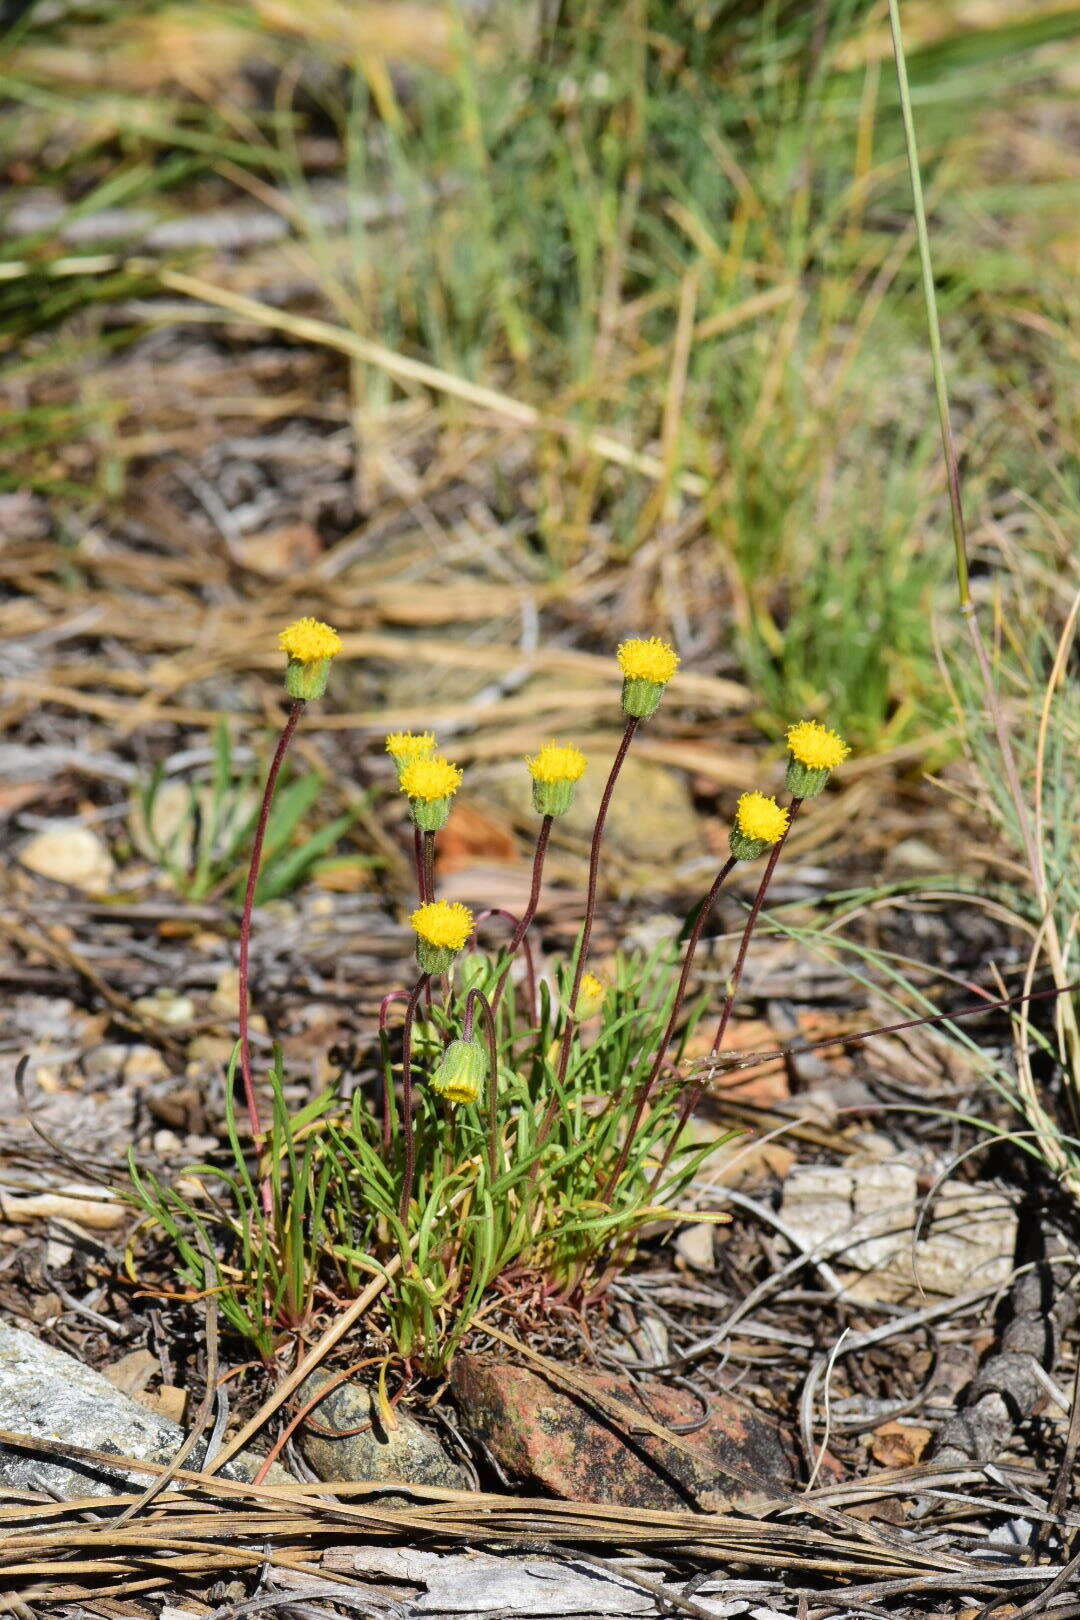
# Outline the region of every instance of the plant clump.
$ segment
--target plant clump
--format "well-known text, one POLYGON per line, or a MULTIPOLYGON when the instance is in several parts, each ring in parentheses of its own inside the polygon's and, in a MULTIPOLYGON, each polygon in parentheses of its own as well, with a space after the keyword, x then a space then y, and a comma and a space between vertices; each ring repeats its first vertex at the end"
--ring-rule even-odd
MULTIPOLYGON (((433 733, 392 733, 384 742, 412 823, 418 903, 409 915, 417 953, 414 983, 386 993, 371 1046, 377 1085, 359 1085, 347 1103, 333 1087, 297 1111, 289 1110, 280 1050, 267 1076, 272 1118, 264 1129, 247 1047, 247 947, 261 845, 255 838, 242 937, 241 1033, 226 1093, 232 1166, 196 1165, 172 1186, 131 1167, 137 1198, 176 1246, 178 1271, 193 1290, 216 1286, 228 1322, 269 1358, 289 1332, 305 1332, 323 1296, 355 1296, 373 1276, 386 1283, 368 1330, 423 1373, 441 1374, 495 1286, 505 1298, 521 1287, 586 1304, 611 1283, 646 1225, 709 1218, 682 1207, 698 1166, 715 1144, 693 1144, 684 1128, 700 1089, 681 1057, 708 1003, 689 994, 696 952, 711 908, 734 865, 770 853, 722 1010, 718 1048, 767 883, 802 800, 794 793, 789 809, 756 789, 741 795, 731 830, 731 850, 697 911, 684 947, 665 942, 648 954, 619 955, 609 981, 588 967, 604 822, 624 762, 640 725, 654 713, 680 662, 673 648, 652 636, 624 642, 618 649, 625 726, 607 777, 593 834, 581 929, 573 952, 538 963, 529 933, 537 911, 550 832, 586 768, 586 755, 573 743, 549 741, 526 759, 539 821, 529 903, 500 952, 481 950, 471 909, 435 895, 434 845, 452 810, 463 772, 438 754, 433 733), (249 1138, 242 1139, 233 1108, 233 1083, 238 1066, 244 1082, 249 1138), (404 1008, 399 1030, 390 1019, 398 1005, 404 1008)), ((801 769, 829 772, 848 752, 838 736, 807 720, 789 732, 791 758, 801 769)), ((333 656, 341 641, 329 627, 303 619, 281 634, 290 665, 311 669, 333 656)), ((267 780, 258 826, 265 828, 280 762, 308 699, 296 695, 267 780)))

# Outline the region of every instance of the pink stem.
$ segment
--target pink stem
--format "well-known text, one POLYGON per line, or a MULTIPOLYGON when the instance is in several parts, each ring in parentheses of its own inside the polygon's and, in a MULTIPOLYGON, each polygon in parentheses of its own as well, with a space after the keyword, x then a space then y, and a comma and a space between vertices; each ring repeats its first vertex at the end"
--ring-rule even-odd
MULTIPOLYGON (((718 1053, 728 1026, 741 980, 751 937, 762 908, 767 891, 784 845, 803 803, 798 797, 790 802, 788 823, 783 834, 771 851, 742 934, 735 965, 711 1050, 711 1058, 718 1053)), ((653 1182, 653 1189, 658 1185, 681 1135, 704 1091, 704 1079, 686 1088, 674 1129, 653 1182)))
POLYGON ((604 1203, 609 1200, 625 1168, 637 1129, 651 1093, 661 1071, 680 1016, 693 963, 704 926, 724 882, 736 864, 735 856, 730 856, 719 870, 711 887, 700 906, 688 939, 677 989, 670 1015, 648 1076, 638 1088, 634 1111, 623 1141, 618 1158, 601 1196, 604 1203))
POLYGON ((715 1056, 721 1047, 741 980, 750 943, 769 885, 788 836, 803 803, 800 798, 793 798, 790 803, 788 822, 783 834, 771 851, 757 890, 743 933, 728 991, 712 1046, 711 1055, 715 1056))
POLYGON ((419 901, 421 905, 427 902, 430 897, 427 890, 423 836, 419 828, 414 825, 413 829, 414 857, 419 901))

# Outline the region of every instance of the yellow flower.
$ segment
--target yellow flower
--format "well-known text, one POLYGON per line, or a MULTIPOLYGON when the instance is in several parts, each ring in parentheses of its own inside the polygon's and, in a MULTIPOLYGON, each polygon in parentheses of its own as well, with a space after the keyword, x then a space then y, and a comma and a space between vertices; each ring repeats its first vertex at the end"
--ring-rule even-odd
POLYGON ((431 1089, 451 1105, 474 1104, 481 1100, 488 1071, 487 1053, 480 1043, 474 1040, 459 1039, 451 1042, 430 1078, 431 1089))
POLYGON ((385 740, 385 748, 398 766, 402 767, 415 760, 431 757, 435 748, 435 738, 433 733, 414 734, 410 732, 395 732, 388 735, 385 740))
POLYGON ((587 972, 583 975, 579 988, 577 1011, 578 1018, 583 1021, 595 1016, 602 1008, 608 988, 600 978, 591 972, 587 972))
POLYGON ((525 758, 532 780, 533 806, 539 814, 550 817, 565 814, 570 808, 573 799, 575 785, 586 769, 586 757, 575 746, 552 741, 543 745, 535 756, 525 758))
POLYGON ((471 910, 460 902, 435 901, 426 903, 415 910, 411 915, 410 921, 418 939, 439 949, 445 949, 456 953, 461 950, 472 932, 474 919, 471 910))
POLYGON ((439 755, 431 758, 415 758, 406 765, 401 774, 401 787, 408 797, 429 803, 450 798, 455 794, 462 779, 462 771, 439 755))
POLYGON ((839 766, 849 754, 850 750, 837 733, 812 720, 804 720, 791 726, 787 732, 788 745, 793 758, 800 764, 811 770, 832 770, 839 766))
POLYGON ((342 643, 339 635, 332 627, 311 617, 306 617, 293 622, 279 633, 279 648, 290 659, 302 664, 316 663, 337 656, 342 650, 342 643))
POLYGON ((416 935, 416 955, 421 972, 430 975, 446 974, 450 969, 455 959, 473 930, 473 914, 467 907, 459 902, 438 901, 425 903, 412 913, 410 920, 416 935))
POLYGON ((617 650, 618 662, 625 680, 641 680, 660 685, 666 684, 675 673, 679 663, 678 656, 672 646, 654 637, 647 639, 632 639, 622 643, 617 650))
POLYGON ((549 784, 565 782, 574 783, 583 775, 587 762, 582 752, 574 745, 560 744, 553 740, 542 746, 535 756, 526 758, 526 763, 534 781, 549 784))
POLYGON ((788 812, 779 806, 774 799, 757 791, 742 794, 738 802, 735 821, 738 831, 745 839, 768 846, 776 844, 786 831, 788 823, 788 812))
POLYGON ((648 639, 633 639, 622 643, 616 652, 623 675, 621 701, 624 714, 635 720, 650 719, 660 705, 667 683, 677 670, 679 658, 671 646, 655 637, 648 639))

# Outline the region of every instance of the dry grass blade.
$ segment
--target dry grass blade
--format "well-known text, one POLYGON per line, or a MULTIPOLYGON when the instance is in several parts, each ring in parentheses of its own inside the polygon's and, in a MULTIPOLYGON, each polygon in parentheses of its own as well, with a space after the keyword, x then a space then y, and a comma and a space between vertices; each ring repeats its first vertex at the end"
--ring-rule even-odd
MULTIPOLYGON (((603 458, 660 483, 665 480, 665 463, 661 458, 629 448, 607 433, 596 431, 584 432, 572 422, 548 418, 537 408, 491 388, 475 384, 426 363, 410 359, 347 330, 314 318, 295 315, 179 271, 163 270, 158 278, 163 286, 197 300, 217 306, 245 319, 342 352, 364 363, 378 367, 402 382, 415 382, 527 428, 555 433, 603 458)), ((699 476, 683 472, 672 480, 683 492, 698 498, 707 492, 707 482, 699 476)))
MULTIPOLYGON (((869 1525, 842 1521, 836 1530, 695 1511, 638 1509, 583 1502, 541 1500, 409 1486, 415 1505, 391 1509, 350 1498, 382 1495, 384 1486, 324 1483, 311 1486, 260 1486, 177 1470, 176 1481, 188 1489, 159 1498, 140 1519, 119 1524, 112 1509, 123 1513, 138 1498, 130 1494, 43 1505, 31 1524, 25 1508, 0 1514, 0 1578, 8 1583, 57 1575, 89 1579, 99 1596, 130 1590, 133 1579, 161 1584, 231 1568, 250 1568, 279 1558, 286 1562, 294 1548, 309 1558, 313 1547, 423 1538, 444 1546, 465 1544, 565 1551, 573 1548, 670 1552, 710 1567, 736 1565, 751 1569, 775 1569, 779 1560, 789 1572, 830 1578, 843 1586, 856 1580, 916 1584, 928 1590, 983 1589, 996 1573, 961 1558, 913 1546, 892 1546, 869 1525)), ((0 1443, 136 1473, 165 1474, 160 1465, 5 1432, 0 1443)), ((1041 1583, 1057 1574, 1056 1570, 1015 1570, 1015 1579, 1041 1583)))

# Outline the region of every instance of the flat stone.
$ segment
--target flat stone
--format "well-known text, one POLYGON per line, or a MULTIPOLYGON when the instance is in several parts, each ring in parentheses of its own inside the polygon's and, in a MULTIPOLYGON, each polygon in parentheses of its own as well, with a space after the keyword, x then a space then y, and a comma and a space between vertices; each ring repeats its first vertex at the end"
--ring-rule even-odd
MULTIPOLYGON (((588 1402, 555 1389, 533 1371, 460 1352, 452 1366, 452 1388, 465 1424, 510 1475, 564 1498, 637 1507, 682 1508, 695 1504, 715 1511, 756 1490, 769 1497, 794 1480, 793 1462, 779 1430, 749 1406, 727 1395, 710 1392, 708 1417, 702 1427, 680 1437, 677 1446, 641 1431, 625 1435, 588 1402)), ((610 1375, 588 1374, 588 1383, 602 1396, 614 1397, 665 1425, 686 1425, 702 1418, 702 1406, 691 1394, 653 1381, 647 1387, 647 1407, 632 1381, 610 1375)))
MULTIPOLYGON (((179 1425, 138 1405, 100 1373, 19 1328, 0 1322, 0 1429, 83 1448, 168 1465, 186 1437, 179 1425)), ((109 1496, 119 1491, 145 1488, 152 1476, 0 1445, 0 1486, 19 1491, 49 1491, 64 1499, 86 1496, 109 1496)), ((243 1452, 222 1470, 226 1477, 251 1479, 263 1459, 243 1452)), ((197 1469, 206 1450, 202 1440, 185 1466, 197 1469)), ((288 1482, 292 1476, 275 1464, 268 1477, 275 1482, 288 1482)))
MULTIPOLYGON (((339 1431, 340 1439, 321 1434, 305 1423, 298 1436, 299 1449, 308 1465, 321 1480, 425 1485, 453 1489, 469 1489, 471 1482, 467 1473, 447 1455, 434 1432, 400 1409, 396 1413, 397 1427, 393 1430, 383 1424, 374 1393, 366 1384, 350 1381, 336 1386, 310 1414, 319 1427, 339 1431)), ((320 1369, 303 1382, 296 1396, 299 1404, 307 1403, 334 1375, 320 1369)))
POLYGON ((913 1301, 924 1291, 947 1298, 973 1288, 1006 1284, 1011 1273, 1016 1239, 1016 1213, 1006 1196, 992 1188, 960 1184, 943 1186, 921 1223, 918 1243, 914 1236, 922 1208, 916 1169, 895 1159, 888 1163, 848 1163, 842 1166, 795 1165, 786 1179, 781 1210, 782 1219, 809 1252, 832 1262, 851 1299, 896 1302, 913 1301))
MULTIPOLYGON (((682 773, 632 754, 625 761, 610 806, 604 835, 614 849, 635 859, 662 860, 689 846, 700 845, 704 833, 682 773)), ((591 836, 611 759, 590 758, 589 768, 577 786, 572 807, 560 821, 566 832, 586 842, 591 836)), ((533 817, 531 787, 527 772, 517 771, 490 780, 491 793, 522 817, 533 817)))
POLYGON ((115 870, 113 859, 100 837, 91 829, 76 822, 58 822, 36 834, 20 849, 19 860, 25 868, 45 878, 94 893, 108 889, 115 870))

